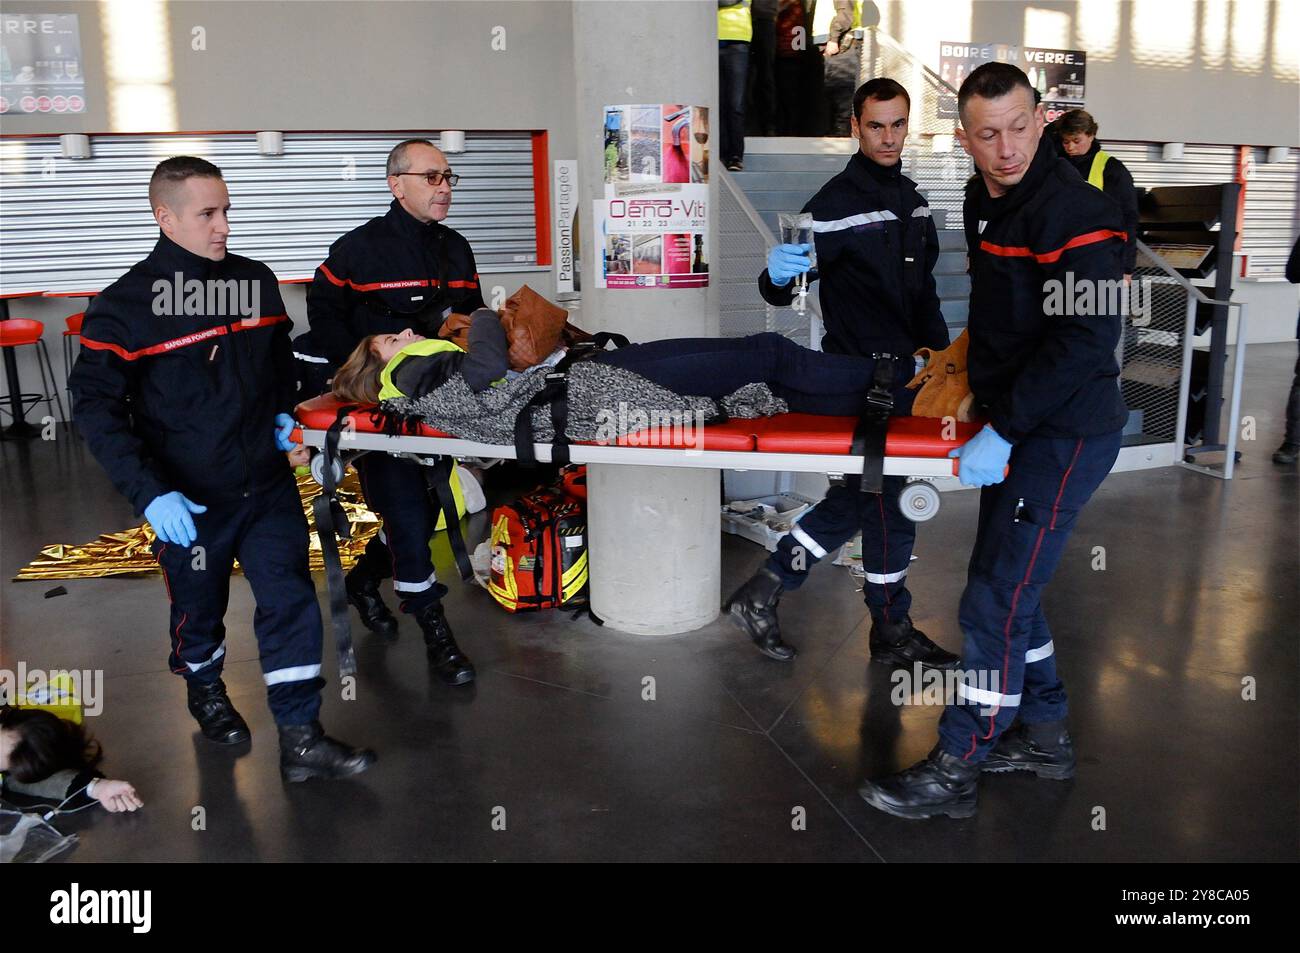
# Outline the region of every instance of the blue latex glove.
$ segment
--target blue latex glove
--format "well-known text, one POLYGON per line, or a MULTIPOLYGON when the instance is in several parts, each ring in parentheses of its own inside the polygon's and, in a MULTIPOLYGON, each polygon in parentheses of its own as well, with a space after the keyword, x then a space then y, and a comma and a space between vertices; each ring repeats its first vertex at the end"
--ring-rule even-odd
POLYGON ((289 436, 296 424, 293 418, 289 414, 281 413, 275 417, 275 440, 277 449, 284 452, 289 452, 295 449, 298 445, 290 441, 289 436))
POLYGON ((194 503, 178 491, 173 491, 156 497, 145 509, 144 514, 157 536, 162 542, 188 547, 196 540, 197 534, 191 513, 206 513, 206 506, 194 503))
POLYGON ((783 244, 773 247, 769 253, 767 261, 767 268, 770 280, 774 286, 782 287, 788 284, 793 278, 810 270, 813 265, 808 255, 811 250, 811 244, 783 244))
POLYGON ((1002 438, 991 425, 987 425, 962 446, 949 451, 949 458, 960 458, 959 479, 962 484, 974 486, 985 486, 1000 483, 1005 479, 1005 471, 1013 446, 1002 438))

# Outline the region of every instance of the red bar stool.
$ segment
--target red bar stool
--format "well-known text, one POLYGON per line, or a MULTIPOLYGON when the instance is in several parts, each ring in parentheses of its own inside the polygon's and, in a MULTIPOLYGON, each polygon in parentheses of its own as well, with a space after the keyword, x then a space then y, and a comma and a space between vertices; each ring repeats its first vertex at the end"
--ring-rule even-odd
MULTIPOLYGON (((52 409, 57 403, 60 419, 64 418, 63 404, 58 392, 57 381, 52 368, 45 343, 42 339, 44 324, 38 320, 14 318, 0 323, 0 350, 35 345, 38 365, 42 380, 42 387, 47 389, 39 393, 22 393, 17 396, 24 418, 29 406, 45 403, 52 409)), ((0 403, 0 411, 13 413, 0 403)), ((0 395, 0 401, 7 401, 10 395, 0 395)))
POLYGON ((69 315, 65 320, 66 329, 62 334, 62 348, 65 372, 65 391, 69 398, 69 421, 71 421, 75 412, 69 386, 70 377, 75 357, 80 353, 80 344, 79 340, 74 343, 73 338, 80 338, 85 312, 69 315))

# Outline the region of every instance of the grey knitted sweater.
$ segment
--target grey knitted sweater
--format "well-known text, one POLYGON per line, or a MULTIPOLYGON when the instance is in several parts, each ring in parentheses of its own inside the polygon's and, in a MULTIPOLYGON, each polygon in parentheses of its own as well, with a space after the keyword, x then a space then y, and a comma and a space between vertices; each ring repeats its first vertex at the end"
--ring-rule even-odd
MULTIPOLYGON (((718 401, 705 397, 680 395, 657 385, 636 373, 595 360, 577 362, 569 368, 567 437, 571 440, 613 442, 617 437, 649 428, 696 427, 719 415, 719 404, 729 417, 753 418, 789 412, 785 401, 775 396, 765 383, 748 384, 718 401)), ((403 418, 417 418, 439 430, 461 438, 492 444, 513 445, 516 416, 545 385, 551 367, 535 367, 502 384, 475 393, 459 372, 423 396, 394 398, 383 402, 382 409, 403 418)), ((550 442, 554 436, 549 407, 532 409, 534 436, 540 442, 550 442)))

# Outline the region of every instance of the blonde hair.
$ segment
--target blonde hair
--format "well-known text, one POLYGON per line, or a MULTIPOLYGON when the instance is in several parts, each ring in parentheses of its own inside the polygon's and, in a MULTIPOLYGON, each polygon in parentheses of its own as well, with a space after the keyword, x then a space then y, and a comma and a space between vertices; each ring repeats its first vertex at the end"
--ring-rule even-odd
POLYGON ((334 396, 345 402, 371 404, 379 402, 380 374, 387 363, 374 351, 375 334, 362 339, 349 357, 334 374, 331 384, 331 390, 334 396))

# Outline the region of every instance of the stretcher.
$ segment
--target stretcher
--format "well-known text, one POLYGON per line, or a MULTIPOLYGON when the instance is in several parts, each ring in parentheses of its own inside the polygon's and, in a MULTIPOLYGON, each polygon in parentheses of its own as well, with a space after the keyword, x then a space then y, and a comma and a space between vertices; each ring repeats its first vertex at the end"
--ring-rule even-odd
MULTIPOLYGON (((375 407, 348 405, 327 394, 300 404, 295 413, 298 424, 290 439, 312 448, 311 474, 326 491, 316 500, 316 520, 329 578, 331 613, 339 646, 340 670, 345 674, 355 670, 349 631, 348 611, 335 535, 348 536, 347 522, 333 505, 333 492, 348 464, 363 454, 379 452, 406 458, 425 465, 444 512, 451 512, 447 526, 462 575, 468 577, 469 571, 445 477, 454 458, 519 459, 515 444, 488 444, 456 437, 424 425, 398 433, 375 407)), ((574 442, 567 444, 568 463, 824 473, 830 475, 862 474, 871 461, 853 451, 860 418, 789 414, 753 419, 731 419, 695 429, 653 429, 620 437, 616 443, 574 442)), ((900 497, 900 510, 910 519, 923 522, 938 512, 940 495, 931 478, 957 475, 960 462, 947 454, 970 439, 984 424, 916 417, 890 417, 885 435, 883 460, 875 463, 882 475, 911 477, 900 497)), ((532 444, 536 460, 551 463, 556 448, 546 441, 532 444)))

